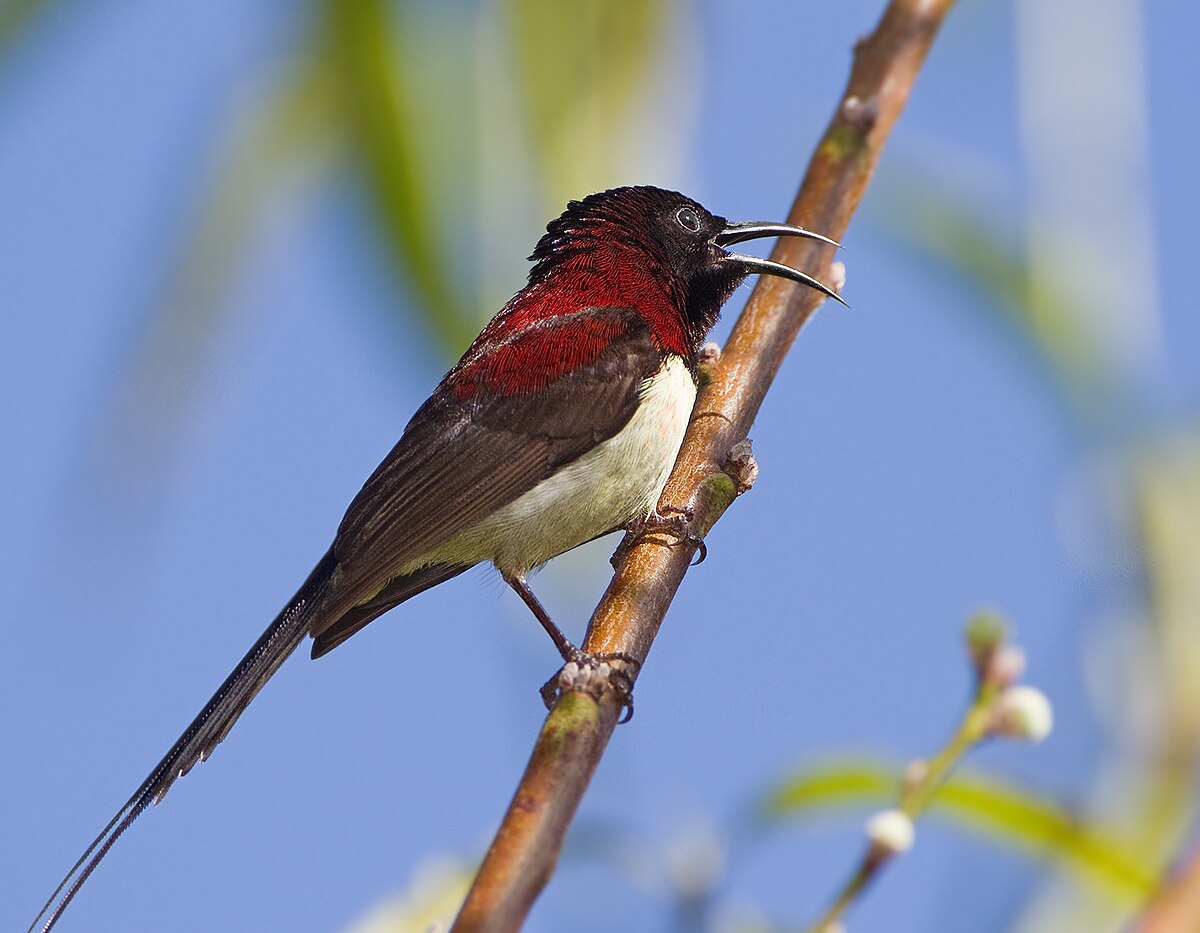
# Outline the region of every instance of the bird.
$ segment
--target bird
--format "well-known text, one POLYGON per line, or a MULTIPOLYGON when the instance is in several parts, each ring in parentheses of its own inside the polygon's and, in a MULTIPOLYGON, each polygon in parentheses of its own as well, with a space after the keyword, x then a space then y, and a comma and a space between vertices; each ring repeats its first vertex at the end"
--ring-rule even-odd
POLYGON ((67 873, 29 928, 49 932, 110 849, 145 809, 160 802, 178 778, 209 757, 266 682, 307 637, 312 639, 311 658, 323 656, 395 606, 482 563, 490 562, 546 629, 565 662, 589 661, 551 620, 526 581, 532 571, 565 551, 615 530, 643 531, 663 519, 657 504, 681 446, 697 393, 699 351, 726 300, 750 274, 761 273, 790 279, 845 304, 836 291, 807 274, 778 262, 729 251, 728 246, 760 237, 799 236, 838 246, 834 240, 801 227, 773 222, 729 222, 683 194, 647 185, 605 190, 574 201, 548 225, 531 256, 527 284, 502 307, 414 414, 395 444, 350 503, 330 546, 305 581, 160 761, 67 873))

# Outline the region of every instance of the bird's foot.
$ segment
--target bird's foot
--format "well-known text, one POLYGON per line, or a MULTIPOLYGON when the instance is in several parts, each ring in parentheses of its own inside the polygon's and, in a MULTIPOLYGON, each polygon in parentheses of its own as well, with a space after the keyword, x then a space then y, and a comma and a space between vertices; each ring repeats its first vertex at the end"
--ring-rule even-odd
POLYGON ((685 507, 664 506, 662 510, 666 515, 654 510, 643 518, 633 520, 626 527, 626 534, 610 559, 614 570, 624 558, 637 540, 647 534, 663 533, 678 539, 667 546, 690 545, 696 549, 697 555, 692 566, 702 563, 707 558, 707 548, 702 536, 695 531, 694 524, 695 515, 692 509, 685 507))
POLYGON ((633 690, 634 677, 641 667, 641 663, 631 655, 623 652, 615 652, 591 655, 575 648, 562 668, 540 688, 540 694, 548 710, 552 709, 559 699, 569 693, 582 692, 599 701, 605 689, 612 689, 622 710, 618 723, 628 722, 634 713, 633 690), (625 667, 632 667, 632 675, 625 667))

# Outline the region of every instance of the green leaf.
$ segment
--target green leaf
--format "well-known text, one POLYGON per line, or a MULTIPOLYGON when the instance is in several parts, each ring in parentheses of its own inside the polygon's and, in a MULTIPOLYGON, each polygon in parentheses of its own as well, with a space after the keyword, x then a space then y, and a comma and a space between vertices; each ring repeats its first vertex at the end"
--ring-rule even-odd
POLYGON ((846 762, 811 768, 787 779, 768 795, 760 808, 762 821, 770 824, 801 813, 850 804, 883 802, 895 795, 898 787, 898 774, 894 768, 874 762, 846 762))
POLYGON ((1056 803, 997 778, 979 774, 963 774, 950 779, 934 799, 933 809, 959 824, 978 830, 988 837, 1041 856, 1061 857, 1067 863, 1114 893, 1121 893, 1139 900, 1157 888, 1157 873, 1149 869, 1131 841, 1119 839, 1114 834, 1083 825, 1075 816, 1056 803))
POLYGON ((660 0, 643 0, 637 3, 617 3, 610 0, 507 0, 506 17, 516 84, 542 173, 548 175, 542 187, 552 207, 561 205, 562 198, 614 184, 619 167, 615 156, 622 123, 644 89, 647 73, 662 45, 658 40, 667 21, 668 5, 660 0))
POLYGON ((331 59, 339 87, 339 101, 347 123, 350 140, 364 172, 388 244, 423 305, 431 329, 447 353, 457 357, 474 337, 478 325, 463 312, 461 298, 451 277, 453 263, 446 259, 445 217, 450 213, 439 200, 439 186, 432 183, 433 169, 421 161, 419 141, 420 125, 410 104, 409 74, 392 39, 405 29, 404 7, 379 0, 324 0, 324 15, 331 59))
MULTIPOLYGON (((930 811, 989 839, 1044 858, 1059 860, 1085 880, 1131 903, 1138 902, 1157 888, 1158 877, 1134 842, 1102 829, 1086 826, 1059 804, 1003 780, 976 772, 951 777, 936 793, 930 811)), ((852 805, 882 806, 894 801, 903 771, 897 767, 876 762, 863 761, 831 764, 808 769, 785 780, 767 795, 759 809, 761 820, 770 827, 790 818, 852 805)))
POLYGON ((49 8, 55 5, 55 0, 0 0, 0 61, 15 46, 20 42, 24 34, 31 28, 38 18, 44 16, 49 8))

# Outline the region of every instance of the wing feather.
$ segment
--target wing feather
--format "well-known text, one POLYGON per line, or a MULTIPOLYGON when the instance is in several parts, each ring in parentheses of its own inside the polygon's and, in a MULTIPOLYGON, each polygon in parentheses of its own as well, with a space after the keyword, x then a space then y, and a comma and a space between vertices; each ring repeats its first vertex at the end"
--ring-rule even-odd
MULTIPOLYGON (((353 594, 358 605, 375 597, 401 567, 414 562, 536 486, 558 469, 622 430, 638 407, 640 385, 661 366, 661 354, 641 317, 626 309, 591 309, 604 328, 605 340, 582 365, 564 366, 561 353, 580 353, 570 342, 577 321, 546 321, 506 342, 506 370, 499 375, 484 364, 495 355, 473 348, 415 415, 404 434, 353 500, 338 530, 332 550, 338 563, 338 589, 353 594), (495 380, 511 377, 513 354, 519 352, 523 365, 519 392, 506 392, 495 380)), ((316 636, 336 622, 336 617, 312 633, 316 636)))

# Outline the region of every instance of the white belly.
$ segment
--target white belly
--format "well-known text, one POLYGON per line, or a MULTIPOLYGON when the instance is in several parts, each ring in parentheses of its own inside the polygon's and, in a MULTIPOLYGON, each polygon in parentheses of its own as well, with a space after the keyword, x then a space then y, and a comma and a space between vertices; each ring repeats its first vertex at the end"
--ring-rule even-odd
POLYGON ((682 361, 674 357, 642 385, 640 406, 623 430, 565 467, 527 493, 424 558, 422 563, 449 563, 472 564, 491 559, 505 577, 519 575, 576 546, 650 512, 655 507, 679 451, 695 400, 696 388, 690 372, 682 361))

